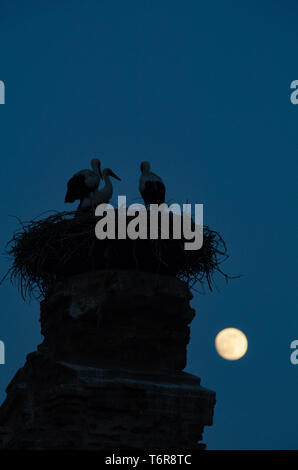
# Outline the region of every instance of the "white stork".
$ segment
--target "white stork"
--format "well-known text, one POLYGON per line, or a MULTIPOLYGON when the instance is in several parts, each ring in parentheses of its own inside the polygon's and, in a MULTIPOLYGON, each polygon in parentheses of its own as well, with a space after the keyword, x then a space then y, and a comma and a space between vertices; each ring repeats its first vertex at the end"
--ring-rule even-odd
POLYGON ((91 164, 92 170, 86 169, 82 170, 78 172, 68 181, 67 186, 67 192, 65 198, 66 203, 71 203, 77 200, 83 201, 82 200, 87 197, 91 197, 92 193, 96 190, 102 178, 101 167, 101 162, 95 158, 91 160, 91 164))
POLYGON ((100 190, 96 189, 90 196, 83 199, 78 206, 78 210, 83 210, 91 208, 103 203, 108 203, 112 197, 113 193, 113 188, 112 183, 110 179, 110 176, 120 181, 121 180, 111 169, 107 168, 103 170, 103 179, 105 183, 104 187, 100 190))
POLYGON ((144 201, 146 206, 153 204, 161 204, 165 202, 165 197, 166 189, 164 184, 161 178, 157 175, 151 172, 150 171, 150 163, 145 161, 146 162, 142 162, 140 168, 142 173, 139 182, 139 190, 144 201))

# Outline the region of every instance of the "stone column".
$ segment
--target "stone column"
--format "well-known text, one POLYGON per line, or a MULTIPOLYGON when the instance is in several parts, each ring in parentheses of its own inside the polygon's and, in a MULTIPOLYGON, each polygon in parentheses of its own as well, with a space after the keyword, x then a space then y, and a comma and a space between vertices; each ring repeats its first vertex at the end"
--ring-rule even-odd
POLYGON ((182 449, 195 450, 204 447, 200 443, 205 425, 211 425, 216 393, 201 387, 199 378, 183 372, 186 362, 186 350, 189 340, 190 324, 196 312, 190 307, 191 294, 186 284, 172 276, 135 271, 105 270, 76 275, 58 283, 41 304, 41 329, 44 339, 37 352, 29 354, 23 368, 19 370, 7 389, 7 398, 0 409, 0 440, 2 448, 27 449, 124 449, 147 450, 151 448, 160 449, 182 449))

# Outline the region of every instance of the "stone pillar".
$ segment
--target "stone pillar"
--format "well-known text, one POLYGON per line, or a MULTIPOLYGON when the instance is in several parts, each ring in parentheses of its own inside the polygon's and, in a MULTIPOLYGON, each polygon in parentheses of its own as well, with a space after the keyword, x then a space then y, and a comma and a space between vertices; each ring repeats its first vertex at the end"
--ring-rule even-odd
POLYGON ((190 325, 195 313, 189 303, 192 296, 186 284, 172 276, 136 271, 107 270, 76 275, 58 283, 41 304, 41 329, 44 339, 37 352, 29 354, 23 368, 19 370, 7 389, 7 398, 0 409, 0 439, 3 448, 24 449, 127 449, 146 450, 152 448, 164 450, 172 448, 194 450, 202 448, 201 442, 204 426, 212 424, 215 393, 201 387, 199 378, 183 372, 186 362, 186 349, 189 341, 190 325))

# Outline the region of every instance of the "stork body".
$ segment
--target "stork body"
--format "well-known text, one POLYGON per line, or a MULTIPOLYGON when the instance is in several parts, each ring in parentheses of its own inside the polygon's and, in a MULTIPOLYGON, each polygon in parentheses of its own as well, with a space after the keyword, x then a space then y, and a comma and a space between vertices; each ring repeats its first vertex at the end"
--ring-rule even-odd
POLYGON ((161 204, 165 202, 165 198, 166 190, 165 186, 161 178, 157 175, 151 172, 150 171, 150 166, 149 162, 142 162, 140 167, 142 173, 139 182, 139 190, 144 201, 146 206, 153 204, 161 204))
POLYGON ((102 175, 100 167, 100 161, 97 159, 92 159, 91 164, 92 170, 86 169, 78 172, 68 181, 67 186, 67 192, 65 197, 65 201, 70 203, 80 199, 81 203, 83 199, 87 197, 91 197, 92 193, 97 189, 101 179, 102 179, 102 175))
POLYGON ((90 208, 94 208, 98 205, 104 203, 108 203, 112 197, 113 193, 113 186, 109 176, 111 176, 115 178, 120 181, 121 180, 111 169, 107 168, 103 170, 103 179, 105 183, 102 189, 99 190, 97 189, 90 195, 82 200, 78 206, 78 210, 85 210, 90 208))

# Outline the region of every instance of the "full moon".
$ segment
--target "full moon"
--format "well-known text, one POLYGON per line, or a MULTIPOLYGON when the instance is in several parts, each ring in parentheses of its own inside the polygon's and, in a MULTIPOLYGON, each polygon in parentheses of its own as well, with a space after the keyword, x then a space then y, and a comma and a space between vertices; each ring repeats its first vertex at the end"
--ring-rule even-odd
POLYGON ((247 351, 248 343, 247 339, 245 335, 241 330, 234 328, 226 328, 218 333, 215 339, 215 346, 217 351, 219 355, 225 359, 230 360, 237 360, 244 356, 247 351))

